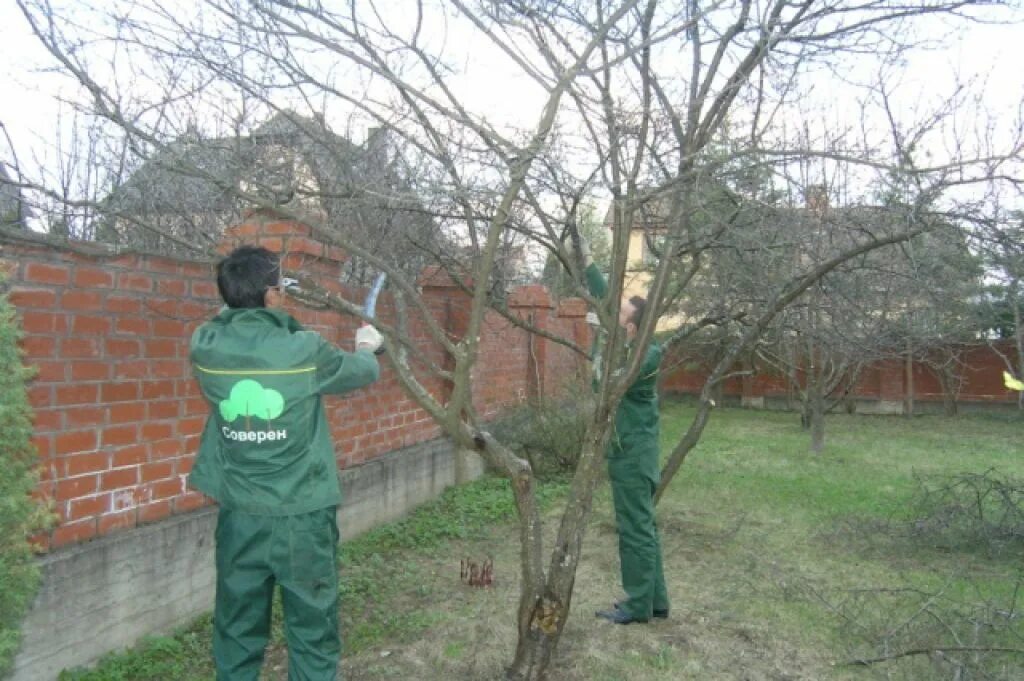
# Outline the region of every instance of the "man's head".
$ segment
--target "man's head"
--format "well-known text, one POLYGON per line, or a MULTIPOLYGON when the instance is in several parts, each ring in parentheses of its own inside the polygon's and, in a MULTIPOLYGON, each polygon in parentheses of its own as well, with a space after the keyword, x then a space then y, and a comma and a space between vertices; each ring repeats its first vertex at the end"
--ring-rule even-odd
POLYGON ((646 298, 639 296, 630 296, 623 298, 620 305, 619 316, 619 323, 627 332, 627 338, 631 339, 635 336, 643 318, 646 308, 647 302, 646 298))
POLYGON ((232 308, 246 308, 275 307, 281 304, 282 294, 279 288, 281 280, 280 262, 278 256, 265 248, 254 246, 243 246, 236 249, 217 264, 217 283, 220 294, 225 303, 232 308))

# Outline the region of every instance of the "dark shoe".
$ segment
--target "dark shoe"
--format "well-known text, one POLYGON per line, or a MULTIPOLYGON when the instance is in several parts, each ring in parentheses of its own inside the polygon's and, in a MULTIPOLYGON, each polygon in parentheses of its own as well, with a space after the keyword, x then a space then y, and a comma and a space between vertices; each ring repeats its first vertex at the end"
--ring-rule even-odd
POLYGON ((598 611, 594 614, 598 617, 605 619, 615 624, 627 625, 633 623, 647 623, 648 619, 636 619, 624 611, 617 608, 605 611, 598 611))
MULTIPOLYGON (((657 609, 656 607, 653 611, 653 617, 659 619, 667 619, 669 615, 669 609, 657 609)), ((613 608, 617 610, 620 609, 620 602, 613 603, 613 608)))

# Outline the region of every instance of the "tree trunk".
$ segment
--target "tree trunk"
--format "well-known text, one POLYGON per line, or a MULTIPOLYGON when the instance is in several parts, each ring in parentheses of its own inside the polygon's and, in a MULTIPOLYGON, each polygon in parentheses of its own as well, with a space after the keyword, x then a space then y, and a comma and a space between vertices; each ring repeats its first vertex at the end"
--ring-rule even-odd
POLYGON ((569 601, 553 600, 546 596, 537 602, 533 608, 520 616, 519 633, 515 657, 506 674, 507 681, 541 681, 547 678, 547 671, 561 635, 569 610, 569 601))
MULTIPOLYGON (((588 435, 569 493, 555 542, 551 552, 551 559, 546 576, 537 571, 524 570, 518 615, 518 639, 514 660, 505 672, 508 681, 541 681, 547 678, 547 672, 561 636, 570 609, 576 572, 581 554, 583 539, 592 506, 593 493, 604 463, 602 440, 593 429, 588 435)), ((524 560, 524 569, 529 563, 524 560)))
POLYGON ((811 435, 810 451, 814 454, 821 454, 824 448, 825 433, 824 402, 820 376, 815 376, 808 388, 808 406, 811 435))

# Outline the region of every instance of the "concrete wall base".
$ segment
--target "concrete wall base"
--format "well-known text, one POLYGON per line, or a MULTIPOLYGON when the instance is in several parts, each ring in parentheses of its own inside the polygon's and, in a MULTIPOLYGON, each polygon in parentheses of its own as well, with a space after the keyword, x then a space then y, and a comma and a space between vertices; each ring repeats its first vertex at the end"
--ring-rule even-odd
MULTIPOLYGON (((12 672, 11 681, 42 681, 56 678, 62 669, 91 664, 107 652, 129 647, 145 636, 165 633, 212 609, 215 579, 213 549, 216 508, 205 509, 45 555, 39 560, 43 575, 40 591, 23 625, 23 641, 12 672)), ((435 497, 456 481, 456 459, 450 442, 437 440, 390 453, 374 461, 341 472, 344 501, 338 515, 343 540, 386 522, 397 519, 416 506, 435 497)), ((472 477, 478 477, 483 469, 475 466, 472 477)))

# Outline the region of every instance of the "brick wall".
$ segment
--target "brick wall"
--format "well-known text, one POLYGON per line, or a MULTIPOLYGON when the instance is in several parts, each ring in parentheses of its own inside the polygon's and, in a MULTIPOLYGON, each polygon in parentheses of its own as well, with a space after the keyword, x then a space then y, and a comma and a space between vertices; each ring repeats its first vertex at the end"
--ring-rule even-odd
MULTIPOLYGON (((1005 389, 1001 372, 1006 368, 1003 357, 1015 357, 1016 351, 1011 340, 997 343, 994 348, 984 343, 972 346, 961 346, 959 372, 962 382, 958 402, 970 403, 1017 404, 1018 392, 1005 389)), ((864 369, 852 395, 861 400, 896 403, 904 401, 910 391, 905 362, 897 358, 878 361, 864 369)), ((709 362, 699 357, 686 355, 685 349, 671 354, 663 363, 661 389, 667 393, 698 394, 702 388, 710 370, 709 362)), ((785 398, 789 390, 786 378, 773 371, 760 369, 750 378, 732 378, 724 382, 723 395, 746 398, 771 397, 785 398)), ((916 362, 912 365, 913 379, 913 397, 915 401, 941 403, 944 399, 942 389, 935 371, 926 363, 916 362)))
MULTIPOLYGON (((0 246, 0 263, 23 328, 25 360, 39 371, 29 387, 41 476, 38 495, 52 500, 60 521, 53 530, 37 539, 41 550, 54 549, 207 505, 209 500, 185 487, 208 409, 191 375, 187 354, 190 332, 220 308, 211 261, 187 261, 142 254, 116 254, 89 243, 69 246, 6 238, 0 246)), ((381 381, 350 396, 327 398, 326 405, 340 468, 360 464, 397 449, 436 438, 441 434, 434 421, 407 396, 385 360, 381 381)), ((576 360, 562 358, 546 365, 544 344, 497 315, 489 312, 482 334, 480 361, 473 377, 478 411, 488 417, 550 385, 558 385, 576 360), (540 365, 534 361, 540 346, 540 365)), ((301 272, 340 292, 345 288, 337 283, 345 253, 313 240, 307 227, 256 215, 227 233, 221 251, 242 243, 259 243, 284 254, 284 268, 301 272)), ((442 277, 426 277, 421 282, 424 301, 434 318, 455 338, 465 329, 466 295, 442 277)), ((514 294, 516 313, 547 328, 572 331, 583 322, 578 308, 553 309, 543 289, 514 294)), ((350 349, 358 320, 330 311, 290 307, 297 319, 342 347, 350 349)), ((412 316, 409 333, 421 345, 418 356, 446 366, 444 349, 429 340, 424 320, 412 316)), ((424 384, 437 396, 451 388, 420 367, 424 384)), ((385 294, 378 310, 388 320, 392 310, 385 294)), ((349 291, 350 299, 361 300, 363 291, 349 291)))

